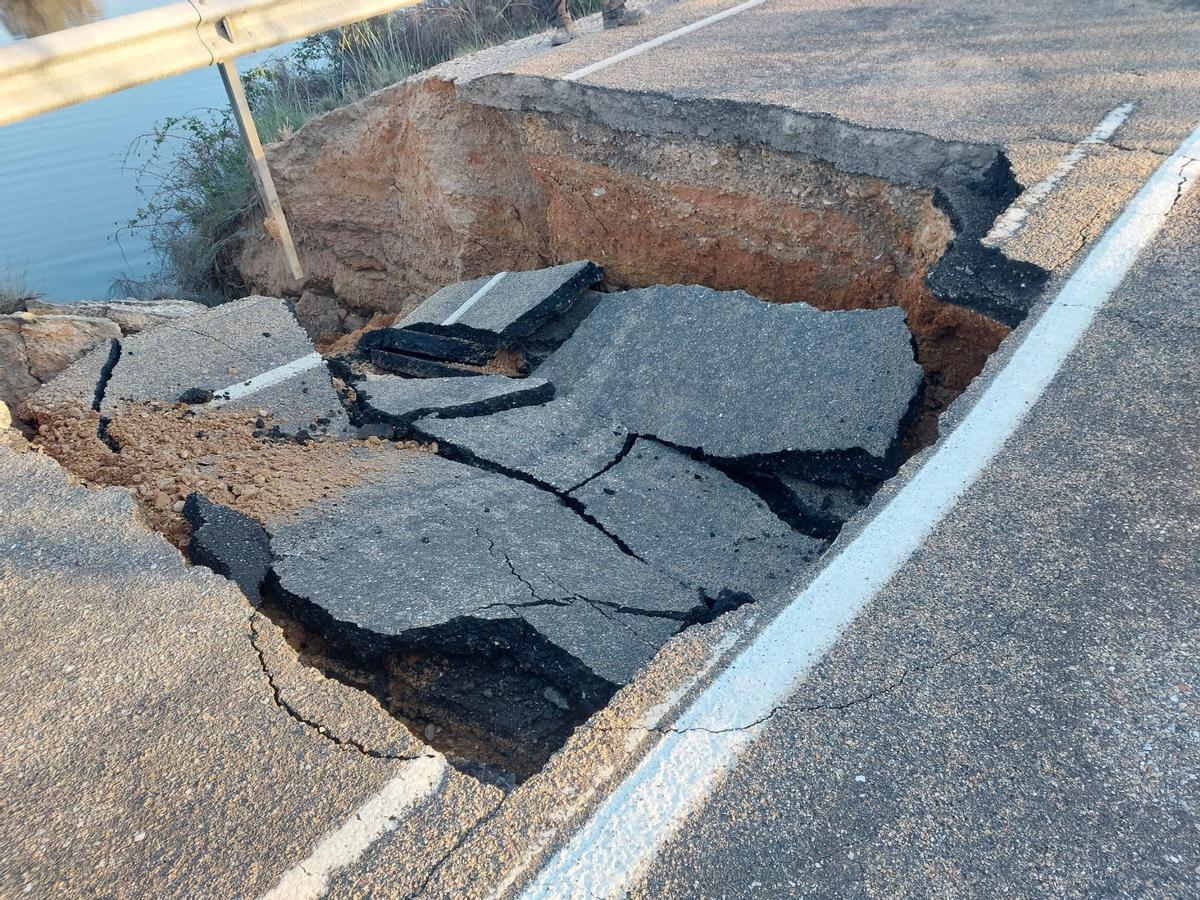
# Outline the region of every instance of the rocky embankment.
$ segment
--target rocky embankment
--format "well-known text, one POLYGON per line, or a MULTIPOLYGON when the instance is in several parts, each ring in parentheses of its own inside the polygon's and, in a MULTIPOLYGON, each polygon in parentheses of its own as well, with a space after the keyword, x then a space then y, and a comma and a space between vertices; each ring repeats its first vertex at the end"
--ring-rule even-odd
POLYGON ((42 385, 48 382, 73 363, 106 341, 141 332, 166 322, 197 314, 205 309, 201 304, 183 300, 125 300, 67 303, 31 299, 23 302, 21 308, 0 317, 0 400, 13 412, 42 385))

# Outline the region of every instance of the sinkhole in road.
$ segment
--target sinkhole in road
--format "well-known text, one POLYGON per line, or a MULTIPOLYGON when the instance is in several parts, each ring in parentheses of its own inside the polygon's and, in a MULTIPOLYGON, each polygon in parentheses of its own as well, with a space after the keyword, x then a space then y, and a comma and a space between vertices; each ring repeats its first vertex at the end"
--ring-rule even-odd
MULTIPOLYGON (((863 127, 840 119, 764 104, 617 90, 545 78, 504 74, 464 79, 457 71, 407 81, 316 119, 269 153, 309 273, 308 292, 334 295, 342 306, 368 315, 377 311, 404 312, 448 283, 502 271, 522 271, 588 257, 604 267, 609 288, 624 289, 659 284, 698 284, 785 303, 803 301, 828 310, 903 307, 926 376, 923 425, 913 437, 926 444, 935 436, 933 419, 970 381, 1039 292, 1046 273, 981 246, 980 239, 1021 190, 1000 147, 942 140, 915 133, 863 127)), ((281 295, 296 289, 268 233, 249 219, 236 261, 246 283, 262 294, 281 295)))
MULTIPOLYGON (((910 454, 936 440, 938 415, 964 390, 1033 300, 1044 275, 980 246, 977 239, 1020 191, 1000 150, 866 128, 759 105, 689 101, 506 76, 460 88, 436 78, 410 82, 318 119, 272 152, 311 281, 350 309, 404 313, 450 282, 537 270, 587 257, 603 267, 549 347, 503 346, 488 366, 458 366, 457 377, 496 371, 559 382, 557 394, 419 419, 397 417, 370 392, 389 377, 374 355, 340 345, 334 370, 350 424, 379 436, 296 442, 265 422, 271 410, 201 412, 173 400, 109 411, 98 430, 98 404, 73 418, 39 412, 40 443, 68 467, 92 480, 134 487, 151 522, 203 564, 237 579, 307 666, 374 697, 382 707, 467 773, 507 788, 531 776, 675 634, 748 603, 777 604, 801 579, 843 526, 910 454), (713 421, 755 411, 758 423, 821 432, 862 412, 864 395, 883 403, 855 443, 742 445, 739 434, 702 433, 713 421), (242 517, 214 524, 218 540, 206 546, 172 500, 193 491, 242 517), (538 456, 538 435, 559 434, 580 460, 538 456), (402 623, 382 606, 411 611, 431 597, 448 600, 444 618, 412 614, 402 623), (636 396, 645 386, 685 371, 688 376, 659 395, 636 396), (579 417, 613 425, 578 438, 579 417), (261 560, 252 576, 236 570, 249 557, 261 560), (689 347, 686 329, 705 337, 689 347)), ((269 247, 251 236, 240 257, 247 281, 263 294, 284 294, 269 247)))

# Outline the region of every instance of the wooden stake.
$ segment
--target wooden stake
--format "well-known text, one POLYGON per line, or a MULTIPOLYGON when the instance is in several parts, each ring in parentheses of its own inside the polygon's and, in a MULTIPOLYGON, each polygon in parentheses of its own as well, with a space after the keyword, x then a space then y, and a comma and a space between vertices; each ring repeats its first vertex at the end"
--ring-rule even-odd
POLYGON ((266 226, 268 231, 281 248, 290 272, 295 279, 302 280, 304 276, 287 222, 267 163, 262 146, 235 63, 232 59, 218 64, 220 72, 244 141, 250 155, 252 171, 267 215, 266 226))

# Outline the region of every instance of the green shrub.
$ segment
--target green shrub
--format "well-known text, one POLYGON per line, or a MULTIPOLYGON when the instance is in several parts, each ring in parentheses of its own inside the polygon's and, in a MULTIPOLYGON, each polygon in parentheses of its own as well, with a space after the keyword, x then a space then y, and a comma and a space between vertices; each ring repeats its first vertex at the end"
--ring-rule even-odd
MULTIPOLYGON (((114 284, 113 293, 140 296, 179 296, 213 305, 245 294, 233 260, 242 220, 259 202, 232 111, 223 107, 165 119, 132 144, 125 164, 135 170, 141 204, 120 231, 144 233, 159 263, 159 271, 146 280, 123 277, 114 284)), ((285 138, 314 116, 355 101, 379 89, 455 57, 546 28, 546 20, 536 3, 483 0, 441 0, 307 38, 297 43, 287 55, 244 72, 242 79, 263 143, 285 138)), ((597 0, 572 0, 572 12, 583 16, 595 10, 597 0)))
POLYGON ((126 277, 118 280, 112 293, 128 296, 179 296, 213 304, 232 298, 240 290, 232 256, 241 220, 257 203, 254 183, 233 115, 225 110, 209 110, 161 120, 150 133, 137 138, 126 155, 126 165, 137 169, 136 189, 143 201, 124 228, 143 233, 159 263, 159 270, 144 281, 126 277))

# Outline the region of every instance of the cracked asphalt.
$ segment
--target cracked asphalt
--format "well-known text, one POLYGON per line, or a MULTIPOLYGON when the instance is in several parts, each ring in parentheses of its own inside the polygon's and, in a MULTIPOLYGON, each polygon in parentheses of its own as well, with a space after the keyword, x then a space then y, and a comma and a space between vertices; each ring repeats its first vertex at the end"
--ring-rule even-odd
POLYGON ((1200 569, 1195 552, 1200 520, 1197 389, 1200 294, 1194 262, 1200 249, 1200 195, 1179 204, 1152 256, 1144 257, 1038 404, 1025 428, 790 701, 775 714, 712 803, 691 819, 660 857, 634 896, 889 896, 923 894, 1034 896, 1192 896, 1200 883, 1200 614, 1196 606, 1200 569))
POLYGON ((302 859, 313 843, 425 748, 373 703, 300 665, 275 629, 269 634, 233 584, 202 569, 187 569, 177 551, 139 521, 127 491, 78 487, 47 457, 0 448, 0 580, 4 601, 0 606, 4 666, 0 666, 0 726, 6 815, 0 820, 0 896, 144 896, 148 893, 185 896, 252 896, 267 890, 278 876, 273 860, 302 859))
MULTIPOLYGON (((1014 440, 762 733, 710 803, 689 820, 632 893, 647 897, 950 895, 1195 896, 1200 890, 1200 650, 1197 465, 1200 193, 1192 192, 1091 329, 1014 440)), ((303 666, 273 623, 257 615, 230 583, 185 565, 176 550, 138 521, 127 494, 76 487, 49 459, 0 448, 0 727, 6 814, 0 822, 2 896, 262 896, 426 748, 370 699, 303 666)), ((616 89, 769 102, 878 127, 1002 145, 1025 185, 1038 180, 1114 106, 1132 100, 1138 107, 1109 147, 1095 147, 1003 247, 1052 271, 1050 292, 1161 161, 1200 120, 1200 10, 1164 0, 909 4, 769 0, 764 5, 599 73, 588 81, 616 89)), ((745 607, 677 637, 537 775, 507 795, 450 769, 436 791, 327 883, 332 897, 510 895, 623 776, 684 698, 772 611, 745 607)), ((515 70, 556 77, 729 5, 703 0, 658 6, 645 26, 594 35, 549 52, 540 37, 456 65, 460 74, 515 70)))

